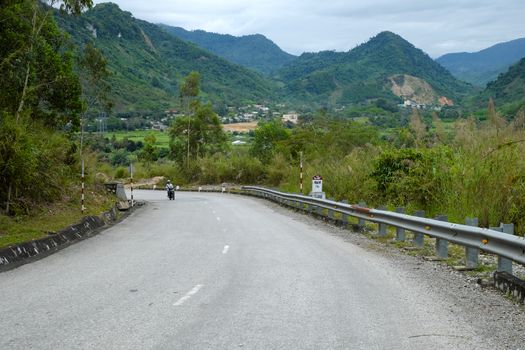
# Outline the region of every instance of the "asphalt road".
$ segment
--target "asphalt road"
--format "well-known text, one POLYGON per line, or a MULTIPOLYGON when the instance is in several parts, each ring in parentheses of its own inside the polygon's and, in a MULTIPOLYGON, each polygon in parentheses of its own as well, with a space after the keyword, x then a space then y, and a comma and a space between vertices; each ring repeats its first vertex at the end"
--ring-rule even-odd
POLYGON ((91 239, 81 242, 39 261, 0 274, 0 349, 357 349, 492 349, 497 347, 488 336, 472 325, 471 316, 449 312, 447 294, 412 276, 380 253, 347 242, 322 225, 312 225, 262 200, 225 194, 178 193, 175 201, 168 201, 163 192, 137 191, 134 198, 148 200, 148 204, 125 220, 91 239))

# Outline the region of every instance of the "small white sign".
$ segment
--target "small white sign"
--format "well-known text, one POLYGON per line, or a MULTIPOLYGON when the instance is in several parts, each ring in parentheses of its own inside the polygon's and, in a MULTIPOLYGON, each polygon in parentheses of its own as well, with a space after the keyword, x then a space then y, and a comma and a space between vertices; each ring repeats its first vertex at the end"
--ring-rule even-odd
POLYGON ((317 175, 312 178, 312 192, 323 192, 322 188, 323 186, 323 180, 321 176, 319 175, 317 175))

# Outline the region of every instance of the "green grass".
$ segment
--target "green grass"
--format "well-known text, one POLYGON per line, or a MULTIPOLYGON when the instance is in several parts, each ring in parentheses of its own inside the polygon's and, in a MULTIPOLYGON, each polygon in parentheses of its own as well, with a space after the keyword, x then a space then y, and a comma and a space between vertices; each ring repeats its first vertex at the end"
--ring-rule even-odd
POLYGON ((72 199, 66 202, 57 203, 36 209, 31 215, 12 217, 0 215, 0 249, 25 242, 46 237, 49 233, 59 231, 69 226, 77 223, 85 216, 97 216, 113 207, 116 199, 112 196, 107 196, 104 194, 97 194, 89 191, 86 195, 86 210, 83 216, 80 209, 80 201, 77 199, 72 199))
POLYGON ((168 132, 163 132, 156 130, 141 130, 139 131, 121 131, 108 133, 108 137, 112 137, 112 135, 115 135, 116 139, 119 140, 126 138, 133 141, 139 141, 144 142, 144 137, 152 133, 155 136, 156 140, 155 146, 161 148, 169 148, 169 144, 170 138, 168 132))

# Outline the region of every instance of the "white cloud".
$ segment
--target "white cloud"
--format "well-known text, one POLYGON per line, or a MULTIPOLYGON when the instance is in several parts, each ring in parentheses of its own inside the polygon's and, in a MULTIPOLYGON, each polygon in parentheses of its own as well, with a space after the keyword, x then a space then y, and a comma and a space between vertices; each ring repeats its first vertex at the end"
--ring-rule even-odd
POLYGON ((500 42, 525 36, 525 27, 521 24, 525 15, 525 2, 521 0, 400 0, 396 1, 388 0, 334 0, 328 1, 306 0, 194 0, 190 1, 174 0, 169 1, 149 0, 112 0, 124 10, 131 12, 135 17, 155 23, 163 23, 191 30, 198 29, 234 35, 263 34, 287 51, 295 54, 324 50, 347 51, 383 30, 389 30, 399 34, 434 57, 450 52, 479 50, 500 42))

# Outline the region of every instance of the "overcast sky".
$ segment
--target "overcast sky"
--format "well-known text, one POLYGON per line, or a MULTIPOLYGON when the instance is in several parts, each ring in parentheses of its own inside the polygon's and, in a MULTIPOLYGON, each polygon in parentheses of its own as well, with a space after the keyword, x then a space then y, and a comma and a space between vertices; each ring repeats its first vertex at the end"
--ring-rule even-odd
MULTIPOLYGON (((446 53, 462 51, 472 52, 491 46, 499 42, 525 37, 525 0, 146 0, 113 0, 121 9, 131 12, 135 18, 157 23, 179 26, 189 30, 202 29, 207 31, 238 36, 259 33, 264 35, 288 52, 294 54, 326 50, 347 51, 360 44, 382 31, 387 30, 397 33, 435 58, 446 53)), ((95 3, 106 2, 96 0, 95 3)))

